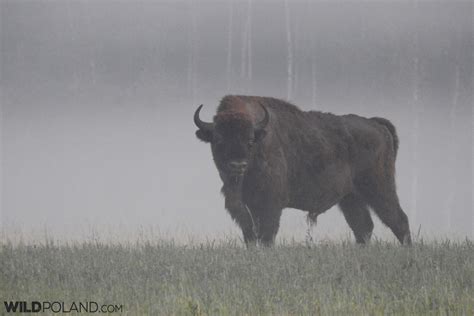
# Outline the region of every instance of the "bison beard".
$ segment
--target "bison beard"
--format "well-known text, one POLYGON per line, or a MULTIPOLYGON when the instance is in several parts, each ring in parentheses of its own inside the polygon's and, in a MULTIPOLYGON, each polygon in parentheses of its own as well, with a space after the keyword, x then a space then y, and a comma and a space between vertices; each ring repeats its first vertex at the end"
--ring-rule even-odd
POLYGON ((227 182, 222 189, 222 191, 225 196, 225 207, 229 212, 234 220, 240 225, 243 231, 244 238, 244 242, 248 245, 255 243, 257 239, 257 224, 248 208, 243 201, 242 193, 243 177, 233 177, 227 182))
POLYGON ((358 243, 366 243, 370 238, 373 228, 369 206, 392 231, 401 243, 411 244, 411 240, 407 216, 400 207, 395 185, 395 161, 399 143, 395 128, 391 122, 382 118, 365 118, 355 115, 338 116, 314 111, 304 112, 295 106, 284 101, 272 98, 247 96, 225 96, 221 102, 212 123, 202 122, 199 116, 202 105, 194 113, 194 121, 199 129, 195 134, 200 140, 210 143, 214 160, 223 184, 222 192, 225 197, 225 207, 243 232, 244 240, 247 245, 258 242, 264 245, 272 245, 278 230, 282 210, 287 207, 308 211, 308 218, 315 223, 317 216, 333 206, 338 204, 358 243))

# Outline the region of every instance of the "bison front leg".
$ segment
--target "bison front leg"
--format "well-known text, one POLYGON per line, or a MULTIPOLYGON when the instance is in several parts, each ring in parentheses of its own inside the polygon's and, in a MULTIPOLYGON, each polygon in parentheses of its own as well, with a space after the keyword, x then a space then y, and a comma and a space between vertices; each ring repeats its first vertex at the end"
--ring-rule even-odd
POLYGON ((280 219, 282 212, 281 208, 280 210, 276 210, 269 212, 263 212, 257 216, 257 232, 259 244, 266 247, 270 247, 274 244, 275 238, 279 229, 280 219))
POLYGON ((254 220, 250 211, 245 204, 239 201, 237 202, 226 199, 226 208, 234 221, 238 224, 242 231, 245 244, 248 246, 255 245, 257 240, 256 229, 256 225, 254 220))

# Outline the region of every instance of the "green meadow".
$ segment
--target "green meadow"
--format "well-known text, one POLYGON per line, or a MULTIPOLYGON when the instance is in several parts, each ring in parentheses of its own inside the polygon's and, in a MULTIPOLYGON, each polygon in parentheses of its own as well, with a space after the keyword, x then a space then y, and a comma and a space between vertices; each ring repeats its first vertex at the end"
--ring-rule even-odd
MULTIPOLYGON (((41 242, 13 243, 7 240, 0 244, 0 296, 3 301, 57 301, 66 303, 92 301, 102 304, 122 305, 121 314, 130 315, 331 315, 335 314, 368 315, 396 314, 403 315, 474 315, 474 243, 469 240, 452 242, 448 240, 426 242, 419 240, 411 247, 403 247, 391 242, 373 241, 369 246, 358 246, 352 240, 336 242, 279 242, 275 247, 267 249, 258 247, 246 249, 239 240, 228 239, 223 241, 210 241, 185 245, 163 240, 140 241, 135 243, 108 243, 97 241, 58 243, 50 241, 41 242)), ((5 314, 5 306, 0 310, 5 314)))

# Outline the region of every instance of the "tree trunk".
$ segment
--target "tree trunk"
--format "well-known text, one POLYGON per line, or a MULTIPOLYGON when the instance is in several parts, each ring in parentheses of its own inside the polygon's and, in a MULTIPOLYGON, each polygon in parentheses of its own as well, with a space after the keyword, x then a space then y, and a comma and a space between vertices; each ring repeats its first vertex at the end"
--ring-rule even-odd
POLYGON ((228 21, 229 19, 228 30, 227 55, 226 79, 226 92, 230 92, 231 88, 232 68, 232 44, 233 22, 233 0, 229 0, 229 16, 228 21))
MULTIPOLYGON (((422 107, 419 101, 419 82, 420 78, 419 54, 419 44, 418 23, 415 21, 414 46, 413 69, 413 93, 412 108, 413 126, 412 133, 413 131, 412 140, 412 173, 411 196, 411 210, 412 220, 416 223, 418 214, 418 203, 419 171, 419 157, 418 153, 419 145, 419 137, 420 115, 422 111, 422 107)), ((415 0, 414 11, 415 9, 415 19, 418 17, 418 4, 415 0)))
POLYGON ((291 29, 290 18, 289 5, 288 0, 285 0, 285 15, 286 27, 287 49, 287 100, 290 100, 292 97, 293 75, 293 51, 292 42, 291 29))
POLYGON ((248 0, 247 24, 247 85, 248 89, 247 92, 251 92, 252 70, 252 40, 251 42, 252 36, 252 0, 248 0))
POLYGON ((317 109, 317 83, 316 74, 317 70, 316 65, 316 59, 313 52, 311 65, 312 85, 312 105, 314 109, 317 109))
POLYGON ((0 90, 0 101, 1 99, 0 106, 0 228, 3 232, 4 228, 3 215, 3 203, 4 205, 3 197, 3 168, 4 158, 3 153, 4 155, 3 148, 3 131, 4 127, 3 114, 4 116, 3 107, 3 93, 1 89, 0 90))
POLYGON ((459 66, 460 65, 456 64, 455 78, 454 82, 453 100, 451 105, 449 114, 450 130, 450 141, 448 144, 448 151, 450 154, 449 159, 448 166, 450 166, 450 174, 448 175, 447 184, 448 189, 446 198, 445 203, 445 220, 447 232, 451 234, 452 220, 452 214, 455 209, 454 205, 456 186, 455 180, 456 174, 456 167, 457 148, 455 140, 456 138, 457 114, 458 110, 459 90, 460 78, 460 71, 459 66))
POLYGON ((247 48, 248 42, 247 36, 248 38, 248 23, 244 23, 243 27, 242 36, 241 58, 241 75, 240 73, 241 80, 241 84, 244 91, 246 90, 246 80, 247 74, 246 76, 247 68, 247 62, 248 52, 247 48))
MULTIPOLYGON (((311 66, 311 95, 312 105, 313 109, 317 109, 317 73, 316 56, 316 52, 314 34, 310 34, 310 48, 311 54, 310 58, 311 66)), ((312 3, 314 3, 310 0, 308 2, 308 11, 312 17, 313 16, 314 16, 313 8, 312 3)))
POLYGON ((190 92, 192 100, 192 104, 196 104, 197 86, 196 88, 197 80, 197 69, 196 65, 197 43, 197 20, 196 13, 197 7, 195 4, 195 0, 191 0, 190 5, 190 16, 191 24, 189 38, 189 50, 190 52, 188 58, 188 73, 187 77, 188 83, 188 88, 190 92))

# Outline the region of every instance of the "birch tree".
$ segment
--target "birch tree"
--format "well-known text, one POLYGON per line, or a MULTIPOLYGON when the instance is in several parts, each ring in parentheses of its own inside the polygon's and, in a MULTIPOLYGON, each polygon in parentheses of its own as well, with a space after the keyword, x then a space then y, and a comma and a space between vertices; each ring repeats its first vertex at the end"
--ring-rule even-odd
MULTIPOLYGON (((474 107, 471 103, 471 173, 472 171, 471 180, 471 199, 472 197, 471 206, 472 218, 471 227, 472 237, 474 237, 474 107)), ((473 90, 470 91, 474 91, 474 84, 470 85, 472 86, 473 90)), ((473 53, 473 59, 474 57, 474 51, 473 53)))
MULTIPOLYGON (((418 205, 419 169, 419 154, 418 150, 419 144, 419 137, 420 115, 423 110, 419 99, 420 81, 419 48, 419 34, 418 23, 415 23, 414 42, 414 54, 412 62, 413 66, 413 82, 412 87, 413 91, 412 100, 412 116, 413 120, 412 137, 412 172, 411 195, 411 208, 412 220, 416 222, 418 211, 418 205)), ((418 2, 415 0, 414 7, 414 16, 417 21, 418 15, 418 2)))
POLYGON ((453 97, 449 113, 450 131, 450 140, 451 140, 448 144, 449 161, 448 166, 450 166, 450 173, 447 179, 447 197, 446 197, 444 210, 445 216, 445 220, 447 231, 450 232, 452 225, 452 213, 454 209, 453 201, 454 202, 456 187, 455 179, 456 151, 457 147, 455 142, 456 136, 457 117, 458 109, 459 92, 460 76, 460 71, 459 66, 456 61, 454 84, 453 97))
POLYGON ((247 70, 247 64, 248 52, 247 48, 248 42, 247 36, 248 38, 248 23, 244 23, 242 31, 242 36, 241 57, 241 67, 240 76, 243 88, 246 89, 246 80, 247 74, 246 76, 247 70))
POLYGON ((193 105, 196 101, 197 89, 197 68, 196 64, 197 46, 197 14, 196 9, 195 0, 190 0, 190 20, 191 22, 189 36, 189 45, 188 68, 188 74, 187 78, 193 105))
POLYGON ((247 71, 247 76, 248 92, 251 92, 252 74, 252 0, 248 0, 247 17, 247 71))
POLYGON ((1 88, 0 90, 0 101, 1 99, 0 106, 0 229, 4 230, 3 215, 3 203, 4 205, 3 196, 3 165, 4 161, 3 152, 3 130, 4 126, 3 113, 4 115, 3 108, 3 93, 1 88))
MULTIPOLYGON (((310 45, 311 56, 310 60, 311 64, 311 94, 312 106, 315 110, 317 107, 317 75, 316 52, 314 35, 310 33, 310 45)), ((310 0, 308 2, 308 9, 310 13, 310 16, 314 16, 313 8, 312 3, 314 3, 310 0)))
POLYGON ((228 22, 229 20, 228 29, 228 34, 227 51, 226 84, 226 92, 230 92, 231 87, 232 67, 232 44, 233 22, 233 0, 229 0, 229 13, 228 22))
POLYGON ((285 3, 285 16, 286 28, 287 50, 287 100, 290 100, 292 98, 293 76, 293 53, 291 27, 290 14, 289 9, 289 5, 288 0, 285 0, 284 5, 285 3))
POLYGON ((311 78, 312 86, 311 84, 312 92, 312 105, 315 110, 317 107, 317 82, 316 75, 317 71, 316 64, 316 58, 313 52, 313 54, 311 57, 311 78))
POLYGON ((298 57, 299 49, 299 30, 300 26, 299 23, 299 19, 295 19, 293 26, 292 48, 293 52, 293 79, 292 94, 297 95, 299 94, 297 92, 298 90, 300 71, 300 67, 301 63, 298 57))
MULTIPOLYGON (((472 171, 471 180, 471 210, 472 214, 471 219, 471 236, 474 237, 474 105, 472 101, 471 102, 471 173, 472 171)), ((471 97, 474 90, 474 82, 472 76, 471 77, 471 97)), ((471 6, 471 16, 474 16, 474 6, 471 6)), ((474 60, 474 50, 472 50, 471 53, 471 60, 474 60)), ((471 66, 471 72, 472 70, 472 64, 471 66)))

